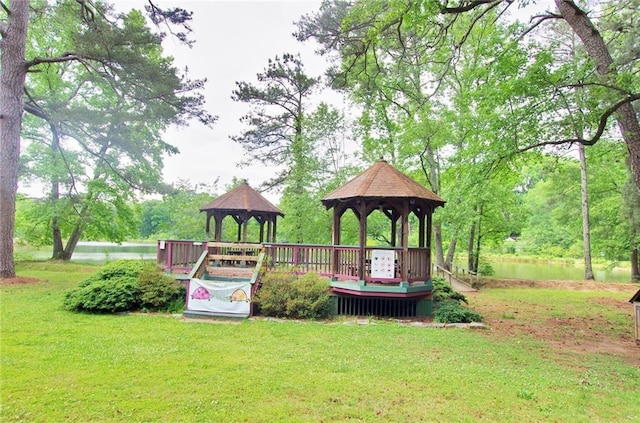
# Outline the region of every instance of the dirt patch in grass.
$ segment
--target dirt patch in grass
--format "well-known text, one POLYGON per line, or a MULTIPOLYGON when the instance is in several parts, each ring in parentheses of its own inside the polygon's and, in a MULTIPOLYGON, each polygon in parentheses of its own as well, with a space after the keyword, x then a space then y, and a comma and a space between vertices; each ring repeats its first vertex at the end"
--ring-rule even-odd
POLYGON ((585 291, 614 292, 633 292, 639 288, 637 284, 589 282, 501 280, 487 282, 479 293, 468 294, 471 303, 479 306, 473 307, 484 316, 484 320, 489 329, 483 333, 495 338, 527 337, 543 342, 558 352, 567 352, 616 356, 640 368, 640 347, 635 343, 634 328, 634 319, 632 307, 627 301, 608 297, 596 297, 588 299, 588 302, 616 310, 617 313, 623 313, 626 326, 610 320, 606 315, 598 313, 586 316, 556 317, 550 309, 543 305, 519 302, 511 304, 497 303, 482 300, 482 290, 489 288, 534 288, 585 291))
POLYGON ((40 280, 35 278, 21 277, 16 277, 12 278, 4 278, 0 279, 0 285, 12 285, 31 284, 40 282, 40 280))
POLYGON ((481 284, 481 288, 527 288, 550 289, 556 289, 582 291, 619 292, 635 292, 640 288, 640 284, 626 283, 613 283, 590 281, 539 280, 533 280, 523 279, 519 280, 509 279, 491 279, 487 278, 482 280, 481 284))

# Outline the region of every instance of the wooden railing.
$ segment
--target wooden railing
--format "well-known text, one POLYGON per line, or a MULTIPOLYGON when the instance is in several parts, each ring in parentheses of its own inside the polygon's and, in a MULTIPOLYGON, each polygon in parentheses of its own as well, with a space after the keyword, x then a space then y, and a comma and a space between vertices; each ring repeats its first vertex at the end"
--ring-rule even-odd
MULTIPOLYGON (((266 257, 266 264, 274 266, 288 266, 300 273, 312 272, 344 280, 359 280, 360 247, 354 246, 312 245, 298 244, 245 244, 164 240, 158 242, 157 261, 165 270, 175 273, 189 273, 197 262, 203 251, 208 251, 208 260, 235 261, 242 259, 253 262, 264 246, 266 257)), ((426 248, 409 248, 406 259, 401 248, 375 246, 377 247, 366 247, 363 273, 365 281, 380 282, 402 282, 401 272, 403 260, 407 260, 408 282, 429 280, 431 267, 430 258, 430 250, 426 248), (390 250, 394 252, 395 275, 391 278, 371 277, 371 262, 374 250, 390 250)))
POLYGON ((301 273, 315 272, 319 274, 328 276, 332 274, 331 264, 332 262, 333 246, 322 245, 284 244, 265 244, 266 252, 270 265, 293 267, 297 271, 301 273))
POLYGON ((451 285, 457 283, 465 285, 472 289, 477 284, 478 280, 478 275, 474 273, 468 271, 467 269, 454 265, 452 270, 450 271, 438 265, 435 265, 434 273, 438 276, 442 277, 446 281, 451 285))
MULTIPOLYGON (((296 244, 277 244, 265 244, 265 248, 271 264, 276 265, 291 266, 301 273, 314 272, 327 276, 331 276, 346 280, 359 280, 358 268, 360 261, 360 248, 355 246, 310 245, 296 244), (334 259, 336 264, 334 269, 334 259)), ((365 247, 365 258, 364 281, 402 282, 401 271, 402 267, 403 253, 401 248, 379 247, 365 247), (395 278, 379 278, 371 276, 371 262, 373 250, 394 250, 395 262, 395 278)), ((424 281, 430 279, 430 250, 426 248, 409 248, 407 259, 408 263, 408 281, 424 281)))
POLYGON ((431 266, 430 264, 431 256, 430 249, 426 248, 409 248, 408 255, 408 263, 409 275, 408 277, 409 281, 424 281, 430 279, 430 270, 431 266))
POLYGON ((176 240, 158 240, 157 245, 157 262, 165 271, 175 273, 189 273, 198 261, 203 251, 207 250, 207 242, 176 240))

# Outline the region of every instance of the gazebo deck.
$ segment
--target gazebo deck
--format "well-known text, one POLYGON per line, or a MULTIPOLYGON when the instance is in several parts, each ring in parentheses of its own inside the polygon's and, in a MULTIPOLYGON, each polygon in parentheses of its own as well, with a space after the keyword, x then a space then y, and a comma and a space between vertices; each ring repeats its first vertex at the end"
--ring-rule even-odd
POLYGON ((257 252, 264 248, 269 266, 280 267, 288 267, 299 273, 314 272, 332 279, 331 286, 334 293, 375 296, 379 295, 405 297, 419 296, 431 291, 430 274, 430 252, 428 248, 409 248, 405 258, 402 248, 382 247, 365 247, 365 260, 364 279, 358 279, 361 248, 356 246, 310 245, 275 243, 268 244, 228 243, 162 240, 158 241, 157 262, 168 272, 175 274, 184 274, 189 272, 196 264, 203 252, 207 250, 208 258, 225 258, 219 265, 207 265, 207 273, 211 275, 235 276, 248 275, 253 271, 253 262, 241 263, 243 258, 257 256, 257 252), (379 277, 372 273, 371 262, 376 251, 392 252, 394 259, 392 277, 379 277), (404 259, 408 260, 409 277, 404 281, 400 275, 400 265, 404 259))

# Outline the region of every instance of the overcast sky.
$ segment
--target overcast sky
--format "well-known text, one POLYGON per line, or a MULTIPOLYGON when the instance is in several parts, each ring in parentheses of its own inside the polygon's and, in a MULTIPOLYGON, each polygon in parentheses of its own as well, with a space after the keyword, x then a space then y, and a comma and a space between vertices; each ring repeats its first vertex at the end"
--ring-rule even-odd
MULTIPOLYGON (((188 66, 192 78, 207 78, 206 90, 207 110, 220 118, 211 130, 195 122, 187 128, 173 129, 166 134, 166 141, 179 148, 180 154, 167 158, 165 162, 165 182, 172 183, 181 178, 188 180, 192 183, 210 183, 219 178, 218 194, 222 194, 226 185, 235 177, 247 179, 252 187, 257 187, 275 174, 275 170, 267 168, 260 164, 246 168, 240 168, 236 165, 243 159, 243 149, 228 137, 242 133, 242 127, 238 119, 249 111, 248 105, 232 101, 230 97, 236 81, 256 82, 256 74, 264 69, 269 59, 284 53, 301 53, 307 74, 317 76, 323 73, 326 66, 325 60, 313 53, 317 46, 310 42, 300 44, 292 35, 296 28, 294 24, 302 15, 318 11, 321 0, 199 0, 195 1, 155 0, 156 4, 162 7, 181 7, 193 11, 192 38, 197 41, 192 49, 179 44, 175 39, 168 38, 164 45, 166 53, 175 57, 177 66, 188 66)), ((529 18, 533 7, 541 11, 550 6, 550 0, 539 0, 537 4, 521 12, 521 17, 529 18)), ((140 8, 145 0, 114 0, 118 6, 128 5, 140 8)), ((271 200, 277 203, 278 193, 264 193, 271 200)), ((519 15, 518 7, 513 7, 513 12, 519 15)))
MULTIPOLYGON (((264 0, 200 1, 158 0, 154 2, 161 7, 178 6, 194 12, 191 38, 197 41, 191 49, 169 38, 164 46, 166 53, 173 56, 178 67, 188 66, 190 78, 207 78, 206 91, 206 110, 220 117, 212 129, 195 122, 188 127, 173 129, 166 133, 166 141, 180 149, 180 154, 167 158, 165 162, 165 182, 172 183, 181 178, 196 183, 210 183, 220 178, 218 194, 222 194, 226 185, 235 177, 247 179, 252 186, 256 188, 275 173, 274 169, 269 169, 259 164, 246 169, 236 166, 243 156, 242 148, 230 139, 230 135, 239 135, 243 129, 238 119, 249 111, 248 105, 231 101, 231 95, 237 81, 257 82, 256 74, 265 68, 269 59, 284 53, 300 53, 308 75, 320 75, 326 66, 323 58, 316 56, 313 52, 316 46, 310 43, 299 43, 292 35, 296 28, 294 24, 301 16, 318 10, 321 1, 307 0, 288 0, 268 1, 264 0)), ((116 0, 116 5, 123 9, 141 6, 139 1, 116 0)), ((266 193, 267 197, 273 201, 277 195, 266 193)))

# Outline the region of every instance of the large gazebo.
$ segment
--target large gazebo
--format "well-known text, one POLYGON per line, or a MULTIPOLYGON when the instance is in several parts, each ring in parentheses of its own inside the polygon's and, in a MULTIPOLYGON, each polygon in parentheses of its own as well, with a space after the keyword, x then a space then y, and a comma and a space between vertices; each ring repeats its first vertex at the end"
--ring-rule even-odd
MULTIPOLYGON (((321 202, 328 208, 333 208, 333 246, 340 246, 341 220, 347 211, 352 210, 359 222, 359 251, 356 257, 355 275, 361 283, 360 287, 338 283, 333 284, 333 291, 365 296, 366 291, 378 292, 380 296, 392 291, 403 297, 422 295, 424 290, 430 291, 430 283, 426 286, 426 282, 430 282, 431 252, 431 219, 434 209, 445 204, 444 200, 434 193, 402 173, 381 159, 371 167, 345 184, 324 197, 321 202), (367 247, 367 219, 374 210, 379 210, 389 219, 391 227, 391 246, 387 248, 367 247), (409 247, 409 216, 413 213, 418 221, 418 234, 416 246, 409 247), (368 283, 373 285, 393 284, 402 289, 362 289, 368 283), (425 289, 411 289, 412 284, 425 286, 425 289), (378 264, 387 259, 387 267, 383 268, 378 264), (398 222, 401 230, 397 233, 398 222)), ((339 274, 338 267, 341 262, 340 249, 336 249, 332 260, 333 274, 339 274)))
POLYGON ((213 240, 217 242, 222 241, 222 224, 225 217, 231 216, 238 225, 237 242, 247 242, 247 225, 251 218, 255 219, 260 226, 258 243, 276 241, 276 222, 278 216, 285 216, 280 210, 251 187, 245 180, 239 186, 215 199, 200 209, 201 212, 206 212, 206 230, 207 240, 211 240, 210 231, 210 220, 214 218, 214 229, 213 240), (267 227, 265 238, 265 223, 267 227))

